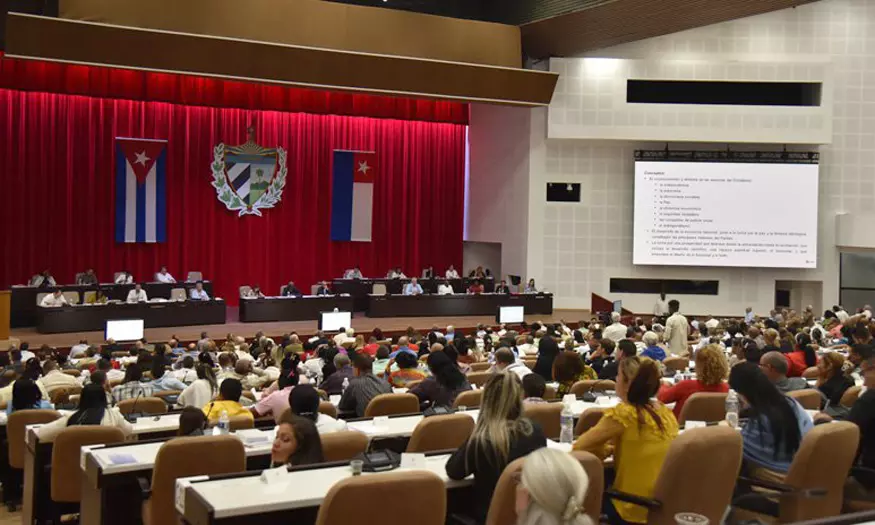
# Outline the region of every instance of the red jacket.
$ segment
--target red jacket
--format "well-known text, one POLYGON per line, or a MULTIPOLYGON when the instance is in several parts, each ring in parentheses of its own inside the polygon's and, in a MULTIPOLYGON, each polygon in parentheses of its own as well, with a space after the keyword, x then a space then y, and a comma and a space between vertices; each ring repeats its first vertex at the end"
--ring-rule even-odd
POLYGON ((713 392, 728 393, 729 387, 725 381, 717 385, 705 385, 700 381, 696 379, 689 380, 684 380, 673 386, 663 386, 658 393, 657 397, 660 402, 667 404, 672 402, 676 403, 673 410, 675 417, 679 419, 684 404, 689 397, 695 393, 700 392, 713 392))
POLYGON ((808 367, 806 363, 804 351, 796 351, 790 353, 784 354, 788 361, 788 377, 801 377, 803 373, 808 367))

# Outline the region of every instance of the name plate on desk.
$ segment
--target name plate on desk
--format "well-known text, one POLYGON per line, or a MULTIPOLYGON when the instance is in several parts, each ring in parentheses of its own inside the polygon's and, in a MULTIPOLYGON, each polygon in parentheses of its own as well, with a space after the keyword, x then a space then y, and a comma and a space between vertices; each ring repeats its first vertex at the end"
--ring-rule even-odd
POLYGON ((426 470, 427 468, 425 453, 401 453, 401 459, 400 468, 405 469, 426 470))
POLYGON ((373 418, 373 424, 376 428, 383 429, 387 428, 389 425, 389 416, 378 416, 373 418))
POLYGON ((288 476, 288 469, 284 464, 283 466, 262 471, 260 478, 261 482, 270 485, 278 484, 284 482, 288 476))
POLYGON ((175 498, 175 507, 180 515, 184 515, 185 509, 185 491, 193 482, 209 480, 209 476, 204 475, 200 476, 197 476, 185 478, 177 479, 176 483, 175 498))

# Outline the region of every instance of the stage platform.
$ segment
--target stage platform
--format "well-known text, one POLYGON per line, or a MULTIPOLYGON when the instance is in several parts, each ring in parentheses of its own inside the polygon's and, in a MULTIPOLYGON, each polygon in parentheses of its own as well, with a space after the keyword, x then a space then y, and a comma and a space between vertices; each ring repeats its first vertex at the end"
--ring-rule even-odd
MULTIPOLYGON (((293 331, 303 335, 316 333, 318 321, 243 323, 238 322, 238 307, 227 307, 227 324, 190 326, 146 329, 146 340, 157 342, 165 341, 174 336, 183 341, 193 341, 199 339, 201 331, 206 331, 211 338, 224 339, 227 333, 251 338, 256 332, 261 331, 268 336, 278 336, 293 331)), ((404 331, 409 325, 424 333, 434 325, 444 328, 449 324, 459 328, 473 328, 480 324, 495 325, 495 316, 416 317, 369 318, 360 312, 353 319, 353 327, 359 333, 369 334, 376 326, 385 332, 404 331)), ((70 347, 83 338, 94 344, 103 342, 103 331, 54 334, 39 334, 34 327, 23 329, 13 329, 10 337, 28 342, 32 347, 46 344, 56 347, 70 347)), ((590 310, 554 310, 553 315, 526 315, 526 322, 558 322, 561 318, 570 323, 590 319, 590 310)))

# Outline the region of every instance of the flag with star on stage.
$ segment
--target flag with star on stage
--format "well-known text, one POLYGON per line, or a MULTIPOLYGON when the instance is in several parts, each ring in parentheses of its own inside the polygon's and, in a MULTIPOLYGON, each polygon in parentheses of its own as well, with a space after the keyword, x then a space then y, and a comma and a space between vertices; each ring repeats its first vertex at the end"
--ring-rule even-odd
POLYGON ((376 169, 376 154, 372 152, 364 152, 335 150, 333 156, 332 172, 333 176, 332 193, 331 240, 342 241, 370 242, 372 238, 373 199, 376 169))
POLYGON ((164 242, 166 238, 166 140, 123 138, 116 138, 116 168, 115 191, 116 200, 115 233, 116 242, 133 243, 141 242, 146 243, 164 242))

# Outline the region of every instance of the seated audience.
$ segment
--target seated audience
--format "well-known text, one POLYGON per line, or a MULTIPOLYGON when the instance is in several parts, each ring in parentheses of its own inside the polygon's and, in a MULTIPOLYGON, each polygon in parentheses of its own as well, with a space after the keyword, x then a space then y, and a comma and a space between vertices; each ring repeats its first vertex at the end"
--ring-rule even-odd
POLYGON ((544 398, 546 391, 546 383, 540 375, 532 373, 522 378, 523 400, 524 404, 538 404, 547 402, 544 398))
POLYGON ((142 372, 140 367, 136 362, 127 366, 123 383, 113 388, 112 393, 114 400, 118 402, 128 399, 133 399, 139 397, 148 397, 153 395, 153 386, 148 383, 141 383, 142 372))
POLYGON ((177 391, 182 391, 188 386, 170 373, 166 373, 164 359, 154 359, 151 368, 151 372, 153 379, 150 383, 154 392, 177 391))
POLYGON ((48 394, 50 395, 57 390, 76 388, 80 386, 78 380, 73 376, 63 373, 56 362, 52 360, 48 360, 43 367, 44 374, 40 380, 48 394))
POLYGON ((52 409, 53 405, 46 399, 44 399, 41 391, 36 382, 26 377, 22 377, 14 382, 12 386, 12 399, 7 405, 6 413, 9 415, 18 410, 43 409, 52 409))
POLYGON ((647 357, 654 360, 662 362, 666 356, 664 349, 659 346, 659 337, 655 332, 647 331, 642 337, 642 341, 645 345, 645 349, 641 353, 641 357, 647 357))
POLYGON ((286 412, 282 417, 278 426, 276 436, 271 451, 271 466, 276 467, 284 465, 296 466, 314 464, 324 462, 324 458, 320 436, 312 420, 286 412))
MULTIPOLYGON (((410 383, 417 381, 421 381, 429 375, 418 368, 419 362, 416 357, 407 352, 399 352, 394 361, 398 366, 398 371, 390 371, 386 379, 391 386, 397 388, 405 388, 410 383)), ((391 364, 389 369, 391 370, 391 364)))
POLYGON ((459 393, 463 391, 471 390, 471 386, 465 376, 458 368, 445 351, 435 351, 428 355, 427 362, 431 375, 408 391, 417 396, 423 409, 431 407, 451 407, 459 393))
POLYGON ((584 363, 576 352, 572 351, 562 351, 556 358, 553 364, 553 371, 552 380, 558 383, 557 394, 560 399, 566 394, 570 393, 572 387, 576 382, 586 380, 597 380, 597 375, 593 369, 584 363))
POLYGON ((319 411, 319 407, 321 402, 318 392, 313 386, 309 385, 300 385, 292 389, 288 397, 288 403, 291 409, 291 413, 309 419, 313 421, 319 434, 323 434, 346 430, 348 426, 346 422, 332 417, 319 411))
POLYGON ((711 344, 699 350, 695 355, 695 361, 696 379, 687 379, 671 386, 663 386, 660 390, 657 397, 661 403, 675 403, 673 412, 676 417, 680 416, 683 407, 689 397, 698 392, 712 392, 727 393, 729 388, 725 380, 728 374, 728 365, 722 349, 719 345, 711 344))
POLYGON ((612 324, 606 327, 603 331, 603 337, 614 341, 615 343, 626 337, 627 329, 628 327, 621 322, 621 316, 619 312, 611 312, 611 318, 612 324))
POLYGON ((351 365, 351 361, 348 355, 341 353, 337 353, 333 358, 333 363, 336 371, 327 376, 318 388, 330 395, 338 395, 343 394, 343 383, 345 378, 350 384, 355 374, 351 365))
POLYGON ((354 358, 354 377, 349 381, 349 385, 343 393, 337 410, 348 412, 354 412, 357 417, 363 417, 366 409, 371 400, 379 394, 392 393, 392 387, 384 380, 372 375, 372 361, 367 355, 357 354, 354 358))
POLYGON ((538 356, 533 372, 539 375, 547 381, 553 381, 553 364, 560 351, 558 344, 552 337, 546 336, 540 339, 537 344, 538 352, 538 356))
POLYGON ((269 394, 265 395, 250 409, 254 417, 273 416, 277 424, 282 415, 289 407, 289 396, 298 383, 299 377, 293 365, 291 360, 286 360, 287 366, 292 367, 283 369, 278 380, 277 389, 269 394))
POLYGON ((470 437, 451 455, 446 464, 446 471, 449 478, 459 481, 474 474, 472 501, 466 509, 472 518, 482 523, 485 519, 495 487, 502 472, 508 463, 546 446, 546 439, 540 426, 522 415, 523 409, 520 382, 514 374, 496 374, 487 381, 483 390, 483 398, 475 427, 470 437))
POLYGON ((179 369, 171 371, 171 375, 184 384, 189 385, 197 379, 197 374, 194 367, 195 365, 194 357, 187 355, 181 359, 181 366, 179 369))
POLYGON ((40 439, 44 442, 51 442, 65 427, 77 425, 97 425, 115 427, 120 429, 126 437, 132 435, 133 427, 118 411, 107 408, 106 396, 102 386, 95 384, 90 384, 85 386, 81 392, 78 409, 74 413, 60 418, 40 428, 40 439))
POLYGON ((390 354, 390 348, 384 345, 380 345, 376 352, 376 358, 373 363, 372 368, 372 373, 378 377, 384 377, 387 368, 391 360, 389 356, 390 354))
POLYGON ((589 486, 589 480, 586 472, 578 460, 565 452, 547 448, 543 448, 531 452, 524 461, 520 481, 515 494, 515 507, 518 525, 593 525, 583 506, 589 486))
POLYGON ((599 373, 598 379, 616 381, 620 363, 624 358, 633 357, 637 355, 637 347, 633 341, 625 339, 617 343, 617 349, 615 358, 605 364, 599 373))
POLYGON ((817 364, 817 355, 810 336, 804 333, 800 333, 796 339, 797 343, 794 350, 784 354, 788 361, 788 377, 801 377, 805 371, 810 367, 815 367, 817 364))
POLYGON ((179 436, 202 436, 207 425, 207 420, 203 411, 197 408, 188 406, 184 408, 180 413, 179 424, 179 436))
MULTIPOLYGON (((797 401, 785 395, 761 368, 752 363, 742 363, 732 368, 729 379, 730 387, 738 393, 744 407, 742 414, 749 419, 742 429, 743 445, 744 469, 748 474, 756 478, 773 481, 782 481, 804 436, 813 426, 812 420, 797 401)), ((762 357, 765 361, 771 352, 762 357)))
POLYGON ((513 351, 506 347, 502 347, 497 350, 494 355, 495 363, 493 367, 494 371, 498 373, 507 372, 511 372, 518 376, 521 380, 533 372, 523 363, 517 361, 513 351))
POLYGON ((239 416, 245 418, 254 419, 252 413, 240 404, 240 400, 243 389, 241 382, 234 378, 227 378, 219 387, 219 395, 216 400, 207 404, 203 409, 205 415, 210 424, 216 424, 225 411, 230 418, 239 416))
POLYGON ((202 409, 215 398, 218 392, 218 385, 216 377, 212 367, 209 364, 201 363, 196 366, 197 379, 191 384, 186 387, 177 399, 177 406, 192 407, 202 409))
MULTIPOLYGON (((587 364, 591 366, 597 375, 601 373, 602 368, 614 360, 613 354, 617 344, 612 339, 605 338, 600 341, 596 350, 590 354, 587 364)), ((566 348, 566 350, 570 350, 573 348, 566 348)))
POLYGON ((820 391, 825 400, 822 409, 828 410, 830 406, 836 408, 840 406, 840 400, 847 389, 855 386, 854 380, 844 373, 845 358, 837 352, 830 352, 824 354, 817 366, 818 372, 818 376, 816 386, 820 391))
POLYGON ((778 351, 770 351, 763 354, 759 363, 762 370, 768 378, 777 388, 780 392, 785 393, 808 388, 808 384, 805 379, 798 377, 788 378, 787 375, 789 368, 788 362, 785 356, 778 351))
MULTIPOLYGON (((652 359, 635 357, 623 358, 620 363, 616 391, 621 403, 614 407, 607 409, 598 424, 580 436, 573 446, 574 450, 585 450, 603 458, 615 451, 615 478, 612 486, 619 491, 644 497, 650 497, 672 440, 678 435, 678 425, 674 414, 663 404, 653 399, 659 389, 660 379, 659 365, 652 359)), ((604 506, 611 522, 647 523, 647 508, 617 500, 609 500, 604 506)))

